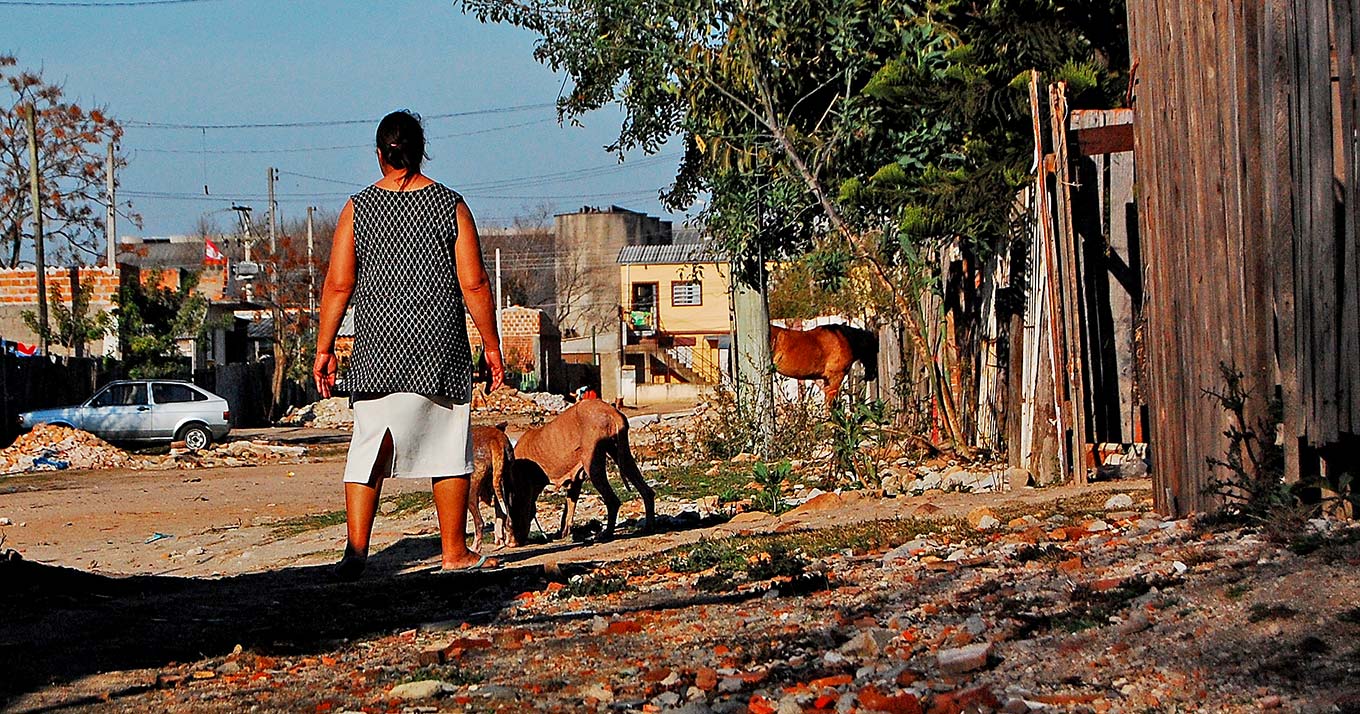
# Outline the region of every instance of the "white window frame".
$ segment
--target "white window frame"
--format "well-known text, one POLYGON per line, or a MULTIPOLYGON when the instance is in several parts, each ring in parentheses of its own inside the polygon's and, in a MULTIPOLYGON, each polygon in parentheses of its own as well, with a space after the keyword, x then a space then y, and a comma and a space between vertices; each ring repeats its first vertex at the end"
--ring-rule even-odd
POLYGON ((671 281, 671 303, 673 307, 703 306, 702 280, 671 281), (683 301, 679 299, 682 295, 689 301, 683 301))

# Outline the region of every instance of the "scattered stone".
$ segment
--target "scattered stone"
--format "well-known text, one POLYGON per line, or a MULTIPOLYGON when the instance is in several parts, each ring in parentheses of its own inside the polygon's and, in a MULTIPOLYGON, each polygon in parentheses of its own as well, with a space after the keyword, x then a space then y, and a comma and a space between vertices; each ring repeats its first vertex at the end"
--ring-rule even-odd
POLYGON ((1104 504, 1104 510, 1109 511, 1115 511, 1126 510, 1132 507, 1134 503, 1132 497, 1124 493, 1119 493, 1110 497, 1104 504))
POLYGON ((823 493, 811 498, 790 512, 792 514, 798 514, 840 508, 845 501, 841 495, 834 493, 823 493))
POLYGON ((652 700, 654 704, 660 707, 675 707, 680 703, 681 697, 678 692, 668 691, 661 694, 652 700))
POLYGON ((398 685, 389 690, 388 694, 391 698, 406 700, 416 700, 432 698, 441 695, 449 685, 439 680, 419 680, 398 685))
POLYGON ((1136 608, 1130 612, 1129 616, 1124 621, 1120 623, 1117 629, 1120 634, 1127 635, 1136 633, 1148 629, 1151 625, 1149 617, 1146 611, 1141 608, 1136 608))
POLYGON ((592 699, 603 704, 608 704, 614 701, 615 694, 607 685, 600 683, 594 683, 581 690, 580 694, 583 699, 592 699))
POLYGON ((888 629, 872 627, 861 631, 840 647, 839 651, 845 654, 860 656, 873 656, 882 652, 886 646, 896 639, 897 634, 888 629))
POLYGON ((992 645, 988 643, 977 643, 958 648, 941 650, 937 655, 937 664, 940 670, 947 674, 956 674, 976 670, 985 666, 992 650, 992 645))
POLYGON ((975 508, 969 511, 966 515, 966 519, 970 526, 978 530, 986 530, 999 526, 1000 522, 990 508, 984 506, 975 508))

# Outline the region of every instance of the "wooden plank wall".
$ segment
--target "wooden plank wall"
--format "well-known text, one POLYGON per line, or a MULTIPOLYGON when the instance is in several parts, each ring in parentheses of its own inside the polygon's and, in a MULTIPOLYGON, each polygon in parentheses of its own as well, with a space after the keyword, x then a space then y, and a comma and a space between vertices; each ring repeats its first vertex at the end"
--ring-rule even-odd
POLYGON ((1135 143, 1140 224, 1146 265, 1145 306, 1154 484, 1158 509, 1177 514, 1210 508, 1215 503, 1203 490, 1210 476, 1205 458, 1224 452, 1227 414, 1204 393, 1222 388, 1219 364, 1229 364, 1245 374, 1252 417, 1263 416, 1265 397, 1280 387, 1292 475, 1317 468, 1305 455, 1356 435, 1360 386, 1356 350, 1360 334, 1356 296, 1356 109, 1355 46, 1360 30, 1357 0, 1128 0, 1132 59, 1136 66, 1135 143), (1332 83, 1334 42, 1339 82, 1332 83))

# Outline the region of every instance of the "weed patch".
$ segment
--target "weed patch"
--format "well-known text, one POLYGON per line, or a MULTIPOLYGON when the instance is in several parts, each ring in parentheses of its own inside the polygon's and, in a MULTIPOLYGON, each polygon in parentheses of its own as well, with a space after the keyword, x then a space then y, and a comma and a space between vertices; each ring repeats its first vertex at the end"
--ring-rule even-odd
POLYGON ((619 575, 591 574, 573 576, 557 594, 559 598, 586 597, 611 594, 625 591, 629 589, 626 578, 619 575))

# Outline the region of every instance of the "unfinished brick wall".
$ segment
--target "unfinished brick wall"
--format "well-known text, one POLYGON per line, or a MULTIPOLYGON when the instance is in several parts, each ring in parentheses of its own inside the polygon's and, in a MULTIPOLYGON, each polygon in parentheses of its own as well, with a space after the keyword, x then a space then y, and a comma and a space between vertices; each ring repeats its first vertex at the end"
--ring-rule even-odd
MULTIPOLYGON (((547 324, 543 311, 534 308, 512 307, 503 310, 501 320, 501 348, 503 360, 507 367, 522 369, 528 367, 539 368, 539 339, 545 332, 554 333, 551 325, 547 324)), ((470 344, 474 353, 481 349, 482 338, 469 314, 465 318, 470 344)))
MULTIPOLYGON (((30 330, 22 318, 23 311, 37 311, 37 272, 35 268, 0 269, 0 336, 7 340, 28 344, 38 343, 38 336, 30 330)), ((120 272, 102 267, 82 267, 74 271, 81 286, 91 286, 90 311, 109 310, 116 306, 120 287, 120 272)), ((56 289, 62 302, 69 306, 71 300, 73 268, 55 267, 45 270, 48 291, 56 289)), ((117 342, 115 337, 109 336, 103 341, 97 339, 86 346, 90 354, 102 354, 107 351, 105 341, 110 346, 117 342)), ((53 354, 66 354, 61 348, 53 348, 53 354)))
MULTIPOLYGON (((224 300, 227 286, 226 267, 204 266, 199 272, 196 290, 209 300, 215 302, 224 300)), ((179 289, 182 279, 182 271, 174 269, 140 268, 139 279, 144 287, 162 288, 174 291, 179 289)))
MULTIPOLYGON (((37 271, 33 268, 0 269, 0 305, 25 305, 37 308, 37 271)), ((119 271, 100 267, 85 267, 77 269, 80 286, 92 286, 91 308, 105 309, 116 304, 120 285, 119 271)), ((49 292, 54 286, 58 290, 62 301, 69 304, 71 297, 72 268, 47 268, 46 279, 49 292)))

